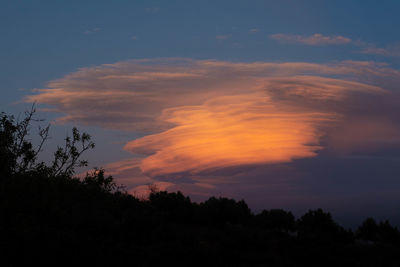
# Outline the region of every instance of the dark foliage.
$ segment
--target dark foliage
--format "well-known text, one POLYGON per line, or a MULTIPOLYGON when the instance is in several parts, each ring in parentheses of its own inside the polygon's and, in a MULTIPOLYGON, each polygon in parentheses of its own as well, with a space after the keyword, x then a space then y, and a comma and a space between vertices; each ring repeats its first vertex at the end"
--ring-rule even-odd
POLYGON ((357 230, 356 235, 358 239, 375 243, 393 244, 400 245, 400 233, 396 227, 391 226, 387 220, 378 224, 377 224, 373 218, 367 218, 361 225, 357 230))
POLYGON ((200 212, 201 218, 199 218, 202 222, 207 224, 223 226, 227 224, 237 224, 246 225, 249 220, 251 216, 250 210, 247 205, 243 200, 236 202, 235 200, 226 198, 218 198, 212 197, 205 202, 200 204, 200 212))
POLYGON ((331 213, 325 213, 321 208, 316 210, 311 210, 301 217, 297 222, 297 230, 298 238, 306 242, 321 243, 333 243, 331 242, 347 243, 352 242, 353 238, 353 233, 349 230, 348 232, 343 228, 334 222, 330 214, 331 213))
POLYGON ((28 138, 29 125, 32 121, 34 110, 30 110, 22 123, 2 113, 0 127, 0 253, 2 266, 37 265, 109 265, 156 266, 160 265, 185 266, 400 266, 400 235, 398 229, 385 222, 376 223, 373 219, 366 219, 354 234, 335 223, 330 214, 319 209, 309 211, 296 221, 292 213, 282 210, 265 210, 255 216, 244 201, 213 197, 202 203, 194 203, 180 192, 171 193, 151 187, 148 200, 140 200, 126 193, 116 184, 111 176, 105 177, 103 169, 97 169, 80 179, 73 177, 75 168, 88 163, 80 160, 81 153, 94 146, 88 134, 81 134, 74 128, 72 138, 67 138, 64 147, 57 150, 54 161, 49 165, 37 161, 37 157, 48 135, 48 126, 42 130, 39 146, 34 147, 28 138))
POLYGON ((295 231, 295 218, 291 212, 288 212, 281 209, 274 209, 272 210, 264 210, 259 214, 255 216, 255 222, 257 226, 266 229, 273 231, 284 232, 295 231))

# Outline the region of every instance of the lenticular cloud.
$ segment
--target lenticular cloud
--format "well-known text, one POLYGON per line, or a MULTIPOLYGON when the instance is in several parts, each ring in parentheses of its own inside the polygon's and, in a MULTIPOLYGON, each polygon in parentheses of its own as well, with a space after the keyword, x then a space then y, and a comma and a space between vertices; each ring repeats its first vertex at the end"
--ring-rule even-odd
POLYGON ((154 59, 150 60, 137 60, 81 69, 62 78, 49 83, 47 88, 37 90, 36 94, 27 97, 26 101, 47 104, 55 111, 66 114, 57 121, 62 122, 71 121, 105 128, 145 133, 144 137, 132 140, 123 149, 142 156, 138 166, 145 175, 153 177, 177 173, 200 174, 204 171, 243 165, 283 163, 301 158, 314 157, 322 149, 321 138, 333 127, 345 120, 353 105, 359 105, 358 98, 364 95, 383 95, 389 93, 374 82, 374 77, 378 80, 383 77, 398 77, 399 73, 383 65, 367 62, 341 62, 329 64, 297 63, 270 63, 266 62, 238 63, 208 60, 174 59, 154 59))

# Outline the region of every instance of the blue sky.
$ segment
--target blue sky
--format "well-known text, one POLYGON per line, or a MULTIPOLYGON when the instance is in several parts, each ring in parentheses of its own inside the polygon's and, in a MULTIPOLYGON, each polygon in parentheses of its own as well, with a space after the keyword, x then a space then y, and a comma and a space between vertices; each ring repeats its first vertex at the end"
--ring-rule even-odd
MULTIPOLYGON (((356 121, 371 133, 364 138, 373 151, 359 149, 363 144, 357 145, 357 153, 348 153, 340 131, 333 135, 328 129, 318 142, 324 148, 311 158, 305 157, 291 163, 283 162, 280 171, 266 169, 264 174, 245 168, 253 182, 240 183, 235 190, 228 190, 228 185, 218 185, 198 182, 198 174, 185 181, 187 192, 192 193, 196 190, 186 184, 198 184, 204 188, 214 186, 210 193, 248 199, 253 208, 258 209, 273 203, 289 209, 301 210, 319 204, 344 216, 354 210, 358 210, 364 201, 376 203, 367 212, 400 219, 392 209, 380 214, 383 206, 392 205, 399 200, 394 196, 400 187, 396 179, 399 173, 395 166, 400 152, 397 148, 397 103, 400 60, 399 18, 400 1, 298 1, 283 0, 277 1, 2 1, 0 12, 0 82, 2 110, 16 114, 21 113, 28 104, 21 101, 36 89, 45 89, 55 79, 64 79, 65 84, 78 81, 68 75, 82 74, 85 81, 95 84, 94 77, 103 78, 82 70, 82 68, 104 70, 100 65, 109 64, 118 75, 135 72, 143 68, 134 62, 120 68, 121 63, 136 59, 181 58, 193 61, 180 63, 194 73, 203 71, 214 77, 204 60, 230 63, 213 69, 224 74, 216 78, 233 77, 231 71, 248 80, 256 79, 234 64, 249 63, 248 68, 255 68, 254 62, 274 63, 297 62, 319 64, 320 68, 335 65, 329 73, 316 70, 296 70, 292 75, 312 75, 318 77, 343 79, 337 83, 326 79, 312 79, 316 84, 321 85, 321 81, 348 90, 353 84, 341 82, 350 80, 367 91, 372 89, 361 83, 391 91, 396 97, 365 97, 361 108, 349 107, 362 100, 351 100, 345 105, 335 104, 329 112, 342 113, 351 119, 341 125, 350 134, 355 131, 349 125, 356 121), (272 173, 277 177, 295 173, 302 178, 293 183, 301 187, 289 198, 277 197, 273 199, 263 196, 270 190, 275 191, 259 178, 272 173), (374 141, 380 136, 391 139, 395 145, 376 148, 374 141), (345 203, 351 196, 360 203, 352 208, 334 203, 345 203), (361 70, 349 61, 369 63, 371 68, 361 70), (365 172, 365 165, 377 167, 365 172), (343 67, 349 68, 350 74, 342 71, 343 67), (374 125, 378 121, 385 121, 384 125, 374 125), (387 130, 383 132, 374 130, 379 127, 387 130), (306 199, 310 193, 314 200, 306 199), (366 181, 362 188, 356 186, 366 181), (322 180, 314 177, 325 176, 322 180)), ((59 112, 42 114, 51 121, 68 114, 76 119, 54 126, 54 135, 62 137, 73 123, 92 133, 98 146, 96 152, 88 155, 96 165, 106 165, 112 162, 130 158, 129 149, 123 149, 123 145, 154 132, 139 132, 121 125, 113 126, 96 122, 94 115, 83 120, 59 99, 55 102, 43 97, 38 107, 55 107, 59 112)), ((156 76, 160 68, 167 74, 179 72, 170 59, 163 62, 149 63, 153 69, 149 71, 156 76)), ((192 102, 179 102, 176 107, 170 103, 164 103, 166 109, 189 105, 200 105, 206 102, 196 102, 192 94, 187 96, 192 102)), ((158 182, 178 184, 167 177, 154 177, 158 182)), ((181 82, 176 86, 199 86, 191 82, 181 82)), ((79 99, 69 104, 79 110, 79 99)), ((86 91, 84 87, 77 86, 72 92, 86 91)), ((216 89, 225 92, 218 97, 227 96, 225 89, 216 89)), ((146 84, 150 90, 157 84, 146 84)), ((120 112, 131 112, 113 107, 120 112)), ((182 89, 177 95, 187 93, 182 89)), ((322 107, 311 106, 320 111, 322 107)), ((130 84, 124 84, 126 91, 130 84)), ((96 86, 89 85, 94 91, 96 86)), ((54 85, 52 89, 61 89, 54 85)), ((70 89, 61 87, 66 92, 70 89)))
POLYGON ((271 34, 281 33, 307 35, 318 33, 329 35, 340 35, 382 47, 399 42, 396 30, 400 23, 398 12, 400 5, 399 1, 383 1, 378 4, 374 1, 165 1, 31 1, 3 1, 0 16, 2 39, 0 46, 1 67, 0 72, 1 90, 7 92, 8 97, 2 100, 3 106, 18 99, 24 93, 17 90, 44 86, 46 82, 73 71, 78 68, 136 58, 171 57, 186 57, 202 59, 217 59, 237 61, 306 61, 319 62, 348 59, 361 60, 379 60, 399 65, 399 58, 391 59, 357 53, 360 49, 354 46, 338 47, 313 47, 298 45, 282 45, 267 37, 271 34), (220 41, 215 40, 218 35, 232 35, 228 40, 220 41), (260 29, 256 34, 248 34, 250 29, 260 29))

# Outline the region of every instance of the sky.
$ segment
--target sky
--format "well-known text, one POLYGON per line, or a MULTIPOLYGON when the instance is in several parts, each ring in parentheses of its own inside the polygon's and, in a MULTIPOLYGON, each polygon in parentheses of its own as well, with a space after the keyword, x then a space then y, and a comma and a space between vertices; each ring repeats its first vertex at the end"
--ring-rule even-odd
MULTIPOLYGON (((50 148, 61 141, 72 126, 91 133, 97 148, 86 155, 91 167, 102 167, 136 197, 146 194, 149 184, 155 184, 160 190, 181 191, 199 202, 213 195, 245 200, 254 212, 274 208, 290 209, 297 217, 309 209, 322 208, 330 212, 344 225, 351 226, 370 216, 400 225, 400 74, 399 1, 293 1, 229 1, 2 1, 0 12, 0 86, 2 111, 19 115, 35 101, 40 115, 52 124, 50 148)), ((43 156, 50 160, 51 151, 43 156)))

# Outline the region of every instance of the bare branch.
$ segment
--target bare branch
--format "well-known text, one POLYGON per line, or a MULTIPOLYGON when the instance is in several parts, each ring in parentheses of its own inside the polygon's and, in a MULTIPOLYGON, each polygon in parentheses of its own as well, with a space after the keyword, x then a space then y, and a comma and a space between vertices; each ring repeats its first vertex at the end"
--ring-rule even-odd
POLYGON ((32 121, 39 122, 44 121, 35 118, 35 104, 33 104, 30 110, 26 110, 24 119, 15 121, 13 116, 9 116, 3 113, 0 114, 0 147, 1 151, 0 160, 6 162, 8 166, 6 172, 12 174, 29 172, 39 169, 49 175, 56 176, 69 176, 73 175, 75 168, 78 167, 87 166, 87 161, 79 159, 85 151, 94 148, 94 144, 91 140, 90 134, 84 133, 80 133, 76 127, 72 128, 72 137, 66 136, 64 147, 58 147, 54 154, 52 165, 48 166, 43 162, 38 163, 37 159, 42 150, 45 143, 49 138, 50 124, 43 128, 39 126, 39 142, 37 146, 34 146, 29 138, 32 121))

